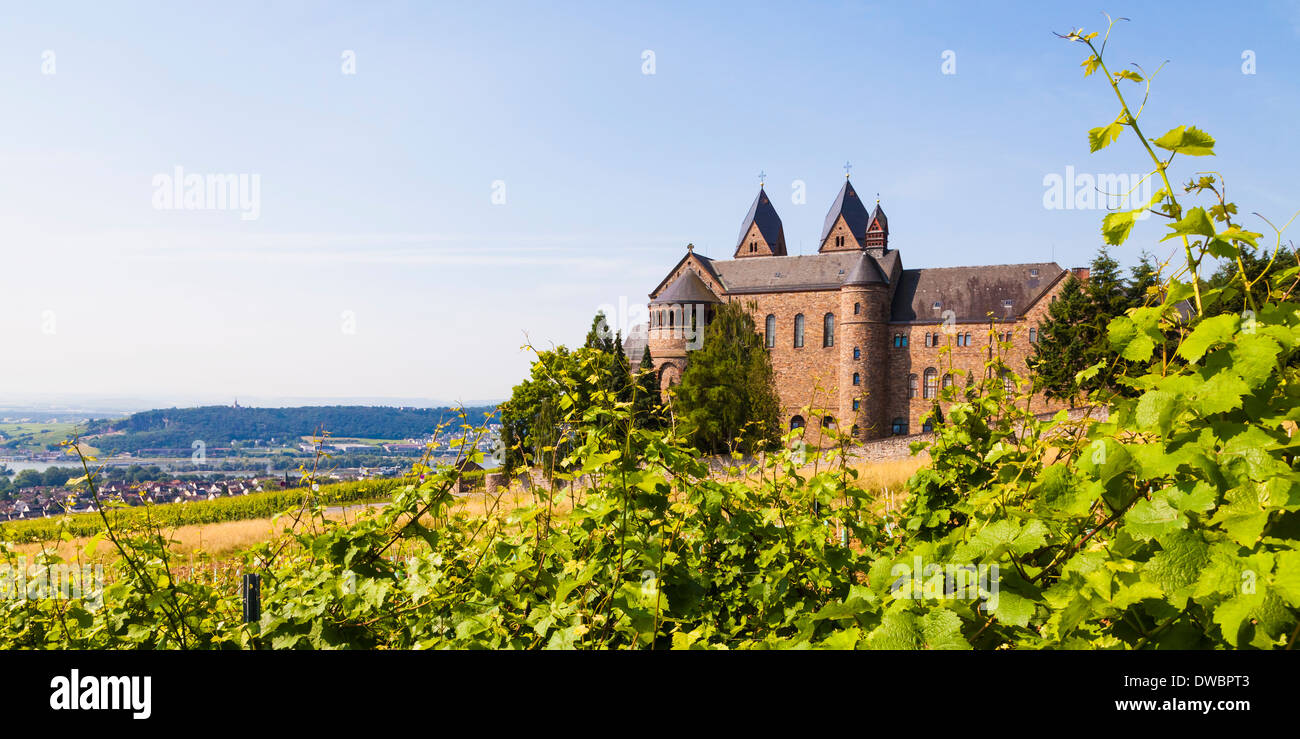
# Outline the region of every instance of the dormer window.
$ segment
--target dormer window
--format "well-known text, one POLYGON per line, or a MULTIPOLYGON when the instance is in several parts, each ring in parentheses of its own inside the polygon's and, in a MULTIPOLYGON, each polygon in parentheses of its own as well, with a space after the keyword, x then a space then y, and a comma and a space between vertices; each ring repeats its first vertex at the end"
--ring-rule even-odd
POLYGON ((1012 300, 1008 299, 1004 299, 1002 302, 1003 309, 1010 309, 1012 306, 1012 300))
POLYGON ((935 301, 932 305, 932 309, 936 311, 940 310, 941 306, 941 302, 939 301, 935 301))
POLYGON ((1035 268, 1030 270, 1030 277, 1035 277, 1035 278, 1039 276, 1039 270, 1035 268))

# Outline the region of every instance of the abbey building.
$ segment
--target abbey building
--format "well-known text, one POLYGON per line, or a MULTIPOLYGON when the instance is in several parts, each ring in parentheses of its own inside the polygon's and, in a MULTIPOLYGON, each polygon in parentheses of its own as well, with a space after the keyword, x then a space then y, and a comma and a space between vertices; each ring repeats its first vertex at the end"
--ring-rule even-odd
MULTIPOLYGON (((946 268, 905 269, 901 252, 890 240, 889 221, 878 203, 869 211, 847 178, 825 218, 816 255, 788 256, 781 220, 762 186, 745 217, 731 259, 711 259, 689 250, 650 293, 649 349, 663 390, 677 384, 694 348, 692 328, 722 302, 741 302, 750 312, 771 356, 785 427, 836 425, 864 439, 923 432, 920 418, 932 409, 942 387, 955 381, 953 368, 983 374, 986 361, 997 351, 1009 367, 1022 376, 1040 321, 1069 272, 1055 263, 1008 264, 946 268), (805 418, 804 406, 824 409, 822 417, 805 418), (951 346, 951 355, 941 358, 941 349, 951 346)), ((1039 398, 1034 399, 1039 411, 1052 410, 1039 398)))

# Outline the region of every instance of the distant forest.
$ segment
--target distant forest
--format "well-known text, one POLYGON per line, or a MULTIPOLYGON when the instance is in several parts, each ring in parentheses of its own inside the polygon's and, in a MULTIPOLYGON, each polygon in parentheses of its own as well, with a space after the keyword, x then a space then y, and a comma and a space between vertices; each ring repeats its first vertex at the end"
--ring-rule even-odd
MULTIPOLYGON (((275 440, 277 444, 297 444, 299 437, 317 433, 323 428, 333 437, 354 437, 372 439, 402 439, 430 434, 442 421, 452 421, 452 431, 460 424, 455 423, 458 408, 409 408, 362 406, 315 406, 284 408, 238 408, 227 406, 194 407, 150 410, 133 414, 127 418, 93 420, 87 424, 85 435, 118 431, 126 433, 97 437, 91 444, 106 453, 137 452, 142 449, 165 448, 189 449, 195 440, 202 440, 210 447, 225 447, 232 441, 275 440)), ((467 423, 474 426, 484 424, 484 413, 495 413, 495 406, 465 407, 467 423)))

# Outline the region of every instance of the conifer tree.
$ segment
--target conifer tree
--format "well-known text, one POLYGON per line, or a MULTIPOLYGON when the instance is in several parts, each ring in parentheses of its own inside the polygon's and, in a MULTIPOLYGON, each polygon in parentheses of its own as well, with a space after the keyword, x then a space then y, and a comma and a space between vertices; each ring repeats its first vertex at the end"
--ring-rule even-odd
POLYGON ((1047 317, 1039 327, 1038 337, 1029 360, 1036 382, 1048 398, 1068 400, 1072 408, 1080 390, 1074 375, 1088 366, 1089 347, 1081 341, 1080 328, 1088 323, 1091 312, 1091 304, 1082 282, 1073 274, 1069 274, 1060 292, 1050 304, 1047 317))
POLYGON ((633 403, 634 415, 638 424, 644 427, 654 428, 659 426, 661 418, 660 394, 660 386, 648 345, 644 349, 635 378, 636 390, 636 395, 633 403))
POLYGON ((774 383, 774 374, 767 351, 748 311, 737 303, 720 305, 712 322, 705 328, 703 347, 690 353, 685 370, 677 387, 674 402, 687 434, 701 451, 714 453, 728 450, 735 439, 740 438, 742 451, 748 452, 769 444, 780 436, 779 402, 774 383))

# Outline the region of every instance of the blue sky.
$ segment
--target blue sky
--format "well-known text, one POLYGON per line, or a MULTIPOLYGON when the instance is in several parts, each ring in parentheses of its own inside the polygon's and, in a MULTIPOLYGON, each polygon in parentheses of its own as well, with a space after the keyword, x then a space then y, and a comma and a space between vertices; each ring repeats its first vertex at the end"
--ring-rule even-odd
MULTIPOLYGON (((216 3, 4 3, 0 21, 0 329, 0 399, 66 393, 223 400, 232 397, 419 397, 462 400, 503 398, 528 368, 525 335, 537 346, 579 343, 597 306, 640 302, 692 242, 709 257, 728 257, 763 170, 792 253, 812 253, 848 160, 858 192, 880 196, 906 267, 1058 260, 1064 267, 1086 264, 1096 250, 1102 211, 1044 209, 1044 178, 1051 173, 1143 173, 1144 154, 1132 138, 1089 156, 1085 131, 1114 119, 1116 103, 1101 79, 1081 77, 1082 47, 1056 39, 1051 32, 1104 26, 1102 10, 1128 18, 1111 42, 1110 59, 1160 71, 1143 122, 1150 136, 1193 122, 1218 138, 1218 158, 1181 161, 1180 180, 1205 167, 1226 173, 1232 199, 1281 223, 1300 207, 1296 123, 1300 109, 1300 3, 1092 3, 416 3, 230 2, 216 3), (183 171, 258 175, 259 217, 248 221, 232 210, 157 210, 153 177, 183 171), (805 183, 806 204, 790 202, 795 180, 805 183), (1242 73, 1245 51, 1254 52, 1255 74, 1242 73), (944 52, 952 51, 956 74, 943 74, 944 52), (653 52, 654 74, 644 74, 646 50, 653 52), (356 74, 343 73, 349 50, 356 74)), ((1159 224, 1148 221, 1116 255, 1126 264, 1159 238, 1159 224)))

